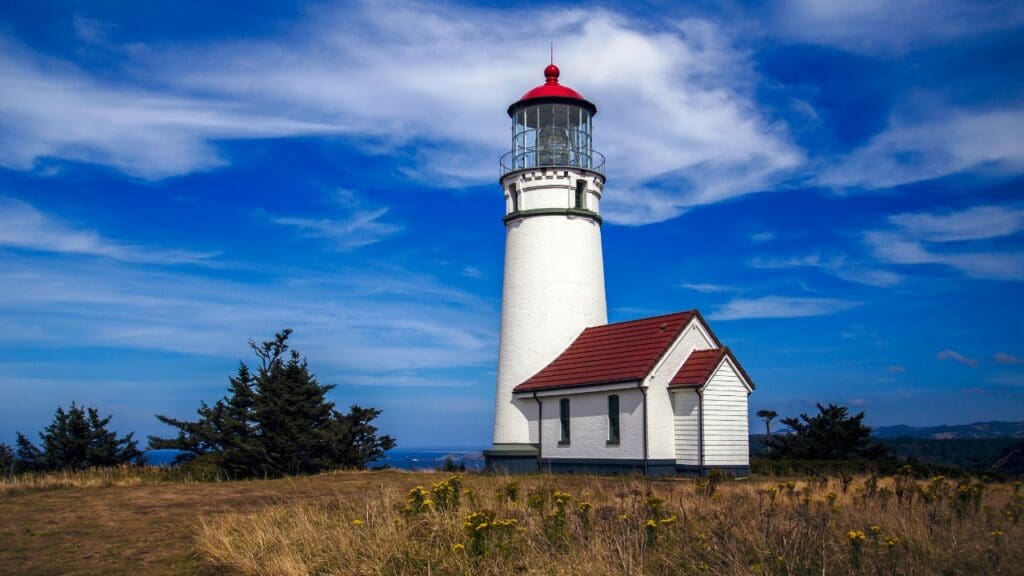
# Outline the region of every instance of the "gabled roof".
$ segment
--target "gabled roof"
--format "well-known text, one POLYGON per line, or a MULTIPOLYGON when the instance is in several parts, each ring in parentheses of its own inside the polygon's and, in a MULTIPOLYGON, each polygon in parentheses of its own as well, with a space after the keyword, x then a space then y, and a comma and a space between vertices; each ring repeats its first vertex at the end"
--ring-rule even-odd
POLYGON ((587 328, 553 361, 533 376, 514 388, 514 392, 521 392, 633 381, 639 381, 646 377, 664 354, 694 317, 704 320, 695 309, 666 315, 587 328))
POLYGON ((754 384, 728 347, 718 349, 698 350, 693 351, 670 382, 668 388, 693 387, 701 387, 705 385, 726 356, 730 359, 746 382, 753 388, 754 384))

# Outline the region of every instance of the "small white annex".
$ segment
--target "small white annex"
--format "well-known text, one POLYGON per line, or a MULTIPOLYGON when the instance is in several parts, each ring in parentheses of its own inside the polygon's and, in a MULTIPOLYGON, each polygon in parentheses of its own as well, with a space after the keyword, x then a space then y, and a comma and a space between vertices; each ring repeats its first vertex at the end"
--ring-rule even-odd
POLYGON ((612 324, 607 323, 600 208, 605 190, 604 157, 592 147, 593 120, 598 108, 574 90, 559 83, 559 69, 552 64, 545 69, 545 83, 531 90, 507 109, 512 122, 512 149, 500 160, 506 237, 493 444, 484 454, 487 469, 511 471, 561 470, 640 471, 648 474, 703 473, 716 467, 740 474, 749 469, 748 430, 748 396, 755 387, 731 351, 723 346, 696 310, 612 324))
POLYGON ((529 443, 537 445, 541 469, 610 471, 637 470, 650 474, 699 473, 716 468, 744 474, 749 466, 748 427, 748 397, 754 386, 730 350, 721 344, 696 310, 587 328, 555 360, 513 390, 514 402, 527 416, 530 428, 529 443))

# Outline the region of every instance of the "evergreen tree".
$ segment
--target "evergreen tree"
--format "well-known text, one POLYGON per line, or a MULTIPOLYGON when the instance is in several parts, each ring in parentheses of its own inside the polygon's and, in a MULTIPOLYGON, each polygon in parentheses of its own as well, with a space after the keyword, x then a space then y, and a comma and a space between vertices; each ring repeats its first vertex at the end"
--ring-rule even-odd
POLYGON ((132 433, 119 438, 116 433, 107 429, 111 416, 101 417, 95 408, 79 407, 73 402, 69 410, 58 407, 53 420, 40 434, 43 448, 37 448, 26 436, 17 433, 17 459, 16 466, 19 471, 44 471, 69 469, 80 470, 92 467, 112 466, 130 463, 143 464, 146 458, 138 448, 132 433))
POLYGON ((14 465, 15 457, 14 450, 6 444, 0 443, 0 475, 12 475, 14 470, 14 465))
POLYGON ((775 411, 768 409, 762 409, 757 412, 756 416, 760 418, 765 422, 766 428, 766 435, 771 437, 771 422, 779 415, 775 411))
POLYGON ((812 417, 802 413, 799 417, 784 418, 780 421, 791 428, 793 433, 771 436, 766 439, 770 458, 786 459, 839 460, 858 459, 879 459, 889 457, 891 452, 887 447, 870 441, 871 428, 862 424, 864 412, 850 416, 847 408, 831 404, 824 406, 817 404, 819 413, 812 417))
POLYGON ((325 395, 335 386, 320 384, 309 369, 307 360, 286 344, 292 330, 285 330, 276 334, 274 340, 250 344, 259 362, 257 373, 253 375, 247 365, 240 363, 237 375, 231 378, 228 394, 212 406, 200 404, 197 421, 183 421, 160 415, 156 418, 179 430, 175 438, 150 437, 151 449, 170 448, 184 451, 175 459, 179 464, 200 458, 232 477, 313 473, 333 468, 360 468, 380 457, 396 444, 390 436, 377 436, 377 429, 370 423, 380 414, 379 410, 353 405, 347 415, 338 411, 325 395))
POLYGON ((16 472, 23 472, 40 471, 45 469, 45 464, 43 454, 29 439, 19 432, 16 435, 16 449, 15 468, 16 472))
POLYGON ((196 422, 183 421, 157 414, 158 420, 179 429, 177 437, 168 439, 149 435, 149 445, 151 449, 175 449, 182 452, 175 457, 175 464, 189 462, 202 456, 215 467, 231 477, 255 476, 261 472, 259 450, 254 418, 255 381, 245 363, 240 363, 236 376, 229 378, 229 394, 210 406, 202 401, 197 411, 199 418, 196 422))

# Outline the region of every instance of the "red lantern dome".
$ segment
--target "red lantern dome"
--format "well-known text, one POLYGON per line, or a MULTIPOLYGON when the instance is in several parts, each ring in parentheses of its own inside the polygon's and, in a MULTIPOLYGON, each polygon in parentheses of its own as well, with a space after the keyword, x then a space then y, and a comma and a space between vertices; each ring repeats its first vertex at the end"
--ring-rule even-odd
POLYGON ((509 117, 514 116, 516 111, 526 106, 547 103, 561 103, 579 106, 589 111, 591 116, 596 115, 596 106, 587 100, 577 91, 567 86, 561 85, 558 80, 561 71, 556 65, 550 64, 544 69, 545 83, 530 90, 508 108, 509 117))

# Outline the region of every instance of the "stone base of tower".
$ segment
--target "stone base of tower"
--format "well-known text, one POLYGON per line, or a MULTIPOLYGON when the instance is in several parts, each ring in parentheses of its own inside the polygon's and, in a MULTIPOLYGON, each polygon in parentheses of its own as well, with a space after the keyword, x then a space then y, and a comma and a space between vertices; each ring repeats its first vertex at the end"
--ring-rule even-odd
POLYGON ((495 444, 489 449, 483 451, 485 462, 485 471, 510 474, 534 472, 539 470, 538 461, 540 452, 538 444, 517 443, 515 444, 495 444))

